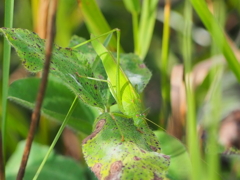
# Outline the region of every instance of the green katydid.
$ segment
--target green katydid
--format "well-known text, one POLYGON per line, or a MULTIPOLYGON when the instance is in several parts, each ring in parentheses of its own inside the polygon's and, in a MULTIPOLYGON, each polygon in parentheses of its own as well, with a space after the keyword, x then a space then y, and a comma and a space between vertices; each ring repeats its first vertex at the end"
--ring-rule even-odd
MULTIPOLYGON (((120 31, 119 29, 115 29, 98 37, 95 37, 88 41, 84 42, 84 44, 89 42, 90 41, 91 41, 93 47, 101 59, 106 72, 108 77, 108 80, 104 80, 93 78, 84 77, 89 79, 107 82, 109 84, 109 88, 113 96, 117 102, 119 108, 122 113, 126 116, 133 119, 134 123, 134 124, 138 129, 141 133, 141 125, 146 123, 145 118, 146 120, 141 99, 138 93, 131 83, 126 75, 123 71, 120 66, 120 55, 119 51, 120 37, 120 31), (105 35, 113 33, 114 32, 118 33, 117 34, 117 60, 115 60, 114 56, 109 52, 103 44, 99 42, 97 38, 101 37, 105 35)), ((72 48, 78 48, 76 47, 83 45, 81 44, 74 47, 72 48)), ((83 76, 78 75, 82 78, 83 76)))

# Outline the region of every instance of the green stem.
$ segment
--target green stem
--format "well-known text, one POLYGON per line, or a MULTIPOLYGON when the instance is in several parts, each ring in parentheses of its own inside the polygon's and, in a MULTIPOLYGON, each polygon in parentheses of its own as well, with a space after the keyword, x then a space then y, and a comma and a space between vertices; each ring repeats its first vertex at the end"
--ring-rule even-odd
POLYGON ((56 144, 66 125, 70 117, 78 103, 78 96, 76 96, 66 116, 64 120, 55 137, 50 147, 49 148, 47 153, 44 158, 35 175, 33 179, 33 180, 37 180, 38 177, 41 171, 49 156, 56 144))
POLYGON ((161 85, 162 103, 162 112, 161 119, 162 117, 165 121, 167 118, 167 114, 168 110, 167 108, 169 103, 169 99, 170 95, 169 94, 170 90, 170 86, 168 78, 168 62, 169 44, 169 37, 170 33, 169 29, 170 11, 171 6, 170 1, 167 1, 164 10, 164 18, 163 37, 162 44, 161 63, 161 85))
POLYGON ((186 19, 185 25, 184 28, 184 37, 183 52, 184 61, 185 75, 185 81, 187 104, 187 130, 186 128, 187 141, 188 149, 189 151, 192 164, 192 168, 191 179, 197 180, 201 178, 201 164, 200 157, 199 142, 197 134, 196 123, 195 105, 194 94, 192 86, 190 77, 192 68, 191 61, 192 58, 191 53, 191 38, 192 20, 191 22, 192 16, 192 9, 189 2, 187 1, 186 0, 184 11, 184 15, 186 19))
POLYGON ((207 166, 208 171, 208 175, 207 179, 210 179, 215 180, 220 179, 218 172, 219 172, 219 158, 218 151, 219 149, 217 140, 218 138, 218 129, 219 119, 221 119, 219 112, 221 112, 221 104, 222 106, 221 97, 221 86, 222 76, 224 68, 222 65, 218 65, 212 69, 210 73, 210 77, 212 83, 210 91, 210 97, 209 102, 210 106, 210 110, 205 119, 205 120, 208 125, 207 130, 208 134, 207 143, 207 151, 208 149, 207 156, 207 160, 208 168, 207 166))
MULTIPOLYGON (((2 156, 2 163, 4 168, 5 161, 6 151, 5 153, 6 143, 6 132, 7 112, 7 101, 8 91, 9 77, 10 61, 11 47, 9 43, 7 42, 6 38, 4 38, 4 42, 3 59, 3 75, 2 94, 2 156)), ((4 25, 4 26, 8 28, 12 28, 13 20, 13 16, 14 0, 6 0, 5 3, 4 25)))
POLYGON ((138 18, 138 14, 139 13, 136 12, 132 13, 133 28, 134 44, 134 52, 136 55, 139 50, 139 38, 138 40, 139 36, 139 31, 138 18))
MULTIPOLYGON (((213 67, 210 72, 210 78, 211 78, 210 82, 212 82, 211 85, 209 96, 209 105, 210 109, 208 114, 206 118, 204 118, 206 122, 207 125, 208 123, 207 130, 208 135, 207 142, 207 154, 206 158, 208 166, 207 168, 208 170, 208 179, 212 179, 215 180, 220 179, 218 172, 219 172, 219 164, 218 145, 218 141, 217 143, 218 137, 218 131, 219 119, 221 119, 220 113, 222 109, 221 94, 222 89, 221 88, 222 75, 223 75, 224 68, 225 67, 220 64, 213 67)), ((213 13, 219 25, 222 27, 224 26, 225 13, 224 8, 223 0, 213 1, 213 13)), ((213 43, 212 48, 212 55, 220 53, 216 43, 213 43)))
POLYGON ((140 16, 139 29, 139 41, 138 39, 139 50, 137 53, 142 60, 145 58, 149 48, 153 33, 156 17, 157 8, 158 0, 144 0, 142 4, 141 17, 140 16))

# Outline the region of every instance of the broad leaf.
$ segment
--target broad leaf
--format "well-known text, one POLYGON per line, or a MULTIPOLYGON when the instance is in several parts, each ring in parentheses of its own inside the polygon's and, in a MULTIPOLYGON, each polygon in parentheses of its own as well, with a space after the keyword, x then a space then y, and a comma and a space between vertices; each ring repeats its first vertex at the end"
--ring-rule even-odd
POLYGON ((83 151, 87 164, 99 179, 125 179, 123 180, 132 179, 159 179, 164 178, 170 162, 170 157, 160 153, 160 147, 158 141, 153 133, 146 124, 141 127, 141 129, 144 133, 139 132, 134 125, 132 120, 121 117, 114 114, 110 114, 104 113, 97 118, 94 132, 83 141, 83 151), (122 134, 124 137, 124 141, 121 141, 122 134))
POLYGON ((190 158, 185 146, 177 139, 171 136, 164 132, 160 131, 155 131, 155 133, 161 143, 162 148, 162 152, 171 156, 171 163, 168 170, 167 177, 173 180, 185 180, 190 178, 192 168, 190 158), (179 164, 184 164, 184 166, 179 166, 179 164))
MULTIPOLYGON (((61 122, 63 121, 73 101, 75 96, 68 88, 55 79, 49 78, 48 84, 45 96, 42 107, 42 114, 51 118, 52 119, 57 120, 61 122)), ((39 78, 29 78, 23 79, 13 82, 10 86, 9 91, 9 99, 18 103, 28 108, 33 109, 35 105, 36 96, 38 91, 40 80, 39 78)), ((95 118, 96 111, 88 107, 79 101, 79 103, 72 115, 68 124, 70 126, 74 129, 83 133, 90 134, 92 128, 92 124, 95 118)))
MULTIPOLYGON (((151 77, 151 73, 150 71, 137 55, 136 55, 132 53, 125 54, 127 53, 121 53, 120 56, 120 64, 122 69, 129 79, 132 85, 137 88, 138 92, 141 93, 144 89, 145 87, 148 83, 151 77)), ((100 59, 95 57, 97 57, 97 55, 90 43, 79 47, 76 49, 80 51, 78 52, 84 52, 85 57, 86 57, 90 64, 92 64, 92 67, 95 77, 102 79, 107 79, 107 75, 105 71, 102 63, 100 59)), ((74 46, 82 43, 86 40, 85 39, 77 36, 73 36, 70 42, 70 47, 74 47, 74 46)), ((112 54, 116 57, 116 52, 112 54)))
MULTIPOLYGON (((76 94, 86 103, 92 106, 96 106, 100 108, 105 109, 106 102, 107 102, 106 98, 102 98, 100 89, 101 89, 104 83, 103 82, 95 81, 84 78, 80 78, 79 75, 89 77, 93 77, 93 73, 89 64, 84 54, 70 48, 63 48, 57 45, 53 45, 53 49, 51 63, 51 69, 50 73, 57 77, 76 94)), ((2 31, 7 39, 16 50, 19 56, 23 61, 24 66, 30 71, 35 72, 42 70, 44 59, 45 40, 38 38, 40 37, 36 34, 27 30, 22 29, 4 28, 0 29, 2 31)))
MULTIPOLYGON (((76 49, 64 48, 54 45, 51 63, 51 69, 50 73, 57 77, 76 94, 78 94, 84 102, 92 106, 96 106, 102 109, 104 109, 114 104, 115 100, 113 99, 106 83, 81 77, 79 75, 86 77, 93 77, 99 79, 107 79, 107 77, 102 64, 96 56, 96 54, 90 44, 86 44, 76 49)), ((39 38, 37 34, 24 29, 0 28, 0 29, 4 34, 7 39, 16 50, 19 56, 23 60, 23 64, 30 72, 37 72, 42 70, 44 59, 44 46, 45 40, 39 38)), ((138 91, 141 92, 148 82, 151 76, 150 72, 137 56, 130 54, 122 54, 121 63, 125 72, 133 85, 137 87, 138 91)), ((84 39, 73 35, 70 45, 70 47, 85 41, 84 39)))
MULTIPOLYGON (((38 180, 45 180, 50 179, 55 180, 53 179, 62 180, 79 180, 79 179, 83 180, 87 179, 85 176, 85 169, 79 165, 80 164, 72 159, 53 153, 51 153, 45 165, 38 178, 38 180)), ((30 156, 27 165, 24 179, 28 180, 33 178, 42 160, 47 152, 48 148, 47 146, 40 145, 36 143, 33 143, 30 156)), ((6 168, 6 176, 7 180, 15 180, 17 175, 18 169, 19 168, 25 144, 25 141, 23 141, 19 143, 17 148, 15 152, 10 158, 7 163, 6 168)))

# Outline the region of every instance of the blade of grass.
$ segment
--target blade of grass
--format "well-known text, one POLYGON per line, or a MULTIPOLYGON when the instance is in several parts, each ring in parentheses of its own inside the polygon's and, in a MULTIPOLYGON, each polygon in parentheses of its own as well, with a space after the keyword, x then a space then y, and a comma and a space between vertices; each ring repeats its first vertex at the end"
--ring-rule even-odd
MULTIPOLYGON (((219 121, 221 118, 219 112, 221 112, 221 81, 224 69, 224 66, 220 64, 221 65, 216 65, 210 72, 211 84, 209 98, 209 104, 210 109, 205 120, 207 125, 206 129, 207 129, 208 134, 207 143, 207 150, 208 148, 207 159, 208 179, 210 179, 215 180, 220 179, 218 172, 219 172, 219 167, 218 146, 217 139, 218 131, 218 127, 219 121)), ((223 27, 224 23, 224 10, 223 6, 224 6, 223 2, 220 0, 215 2, 213 2, 213 14, 217 20, 221 27, 223 27)), ((212 48, 212 55, 219 54, 219 52, 216 43, 213 43, 212 48)), ((216 31, 215 29, 212 30, 216 31)))
MULTIPOLYGON (((11 47, 10 45, 4 37, 4 41, 3 60, 3 71, 2 98, 2 120, 1 139, 1 148, 2 148, 0 156, 0 168, 1 166, 0 173, 0 179, 4 180, 5 178, 5 161, 6 153, 5 155, 6 147, 6 133, 7 113, 7 99, 8 91, 9 77, 10 59, 11 47)), ((14 0, 7 0, 9 1, 5 1, 5 7, 4 22, 4 26, 10 28, 12 27, 13 21, 13 16, 14 0)))
POLYGON ((0 178, 1 180, 5 180, 5 165, 3 157, 3 147, 2 138, 2 134, 0 134, 0 154, 1 152, 0 157, 0 178))
POLYGON ((22 180, 24 176, 27 163, 31 148, 32 143, 40 114, 40 112, 45 92, 46 92, 46 88, 47 84, 49 71, 50 67, 50 62, 52 50, 52 47, 55 35, 55 28, 56 12, 58 0, 53 0, 55 1, 51 1, 51 2, 49 10, 49 20, 47 30, 47 38, 45 46, 46 46, 45 59, 44 67, 40 85, 36 100, 36 104, 34 110, 32 114, 30 127, 23 154, 22 159, 18 173, 17 178, 17 180, 22 180))
POLYGON ((156 12, 157 8, 158 0, 144 0, 142 6, 142 10, 140 19, 139 32, 139 37, 138 46, 139 48, 136 53, 142 60, 144 59, 147 53, 148 49, 149 48, 152 36, 156 18, 156 12))
POLYGON ((162 120, 167 120, 167 112, 169 112, 167 107, 169 106, 170 100, 170 87, 168 75, 168 58, 169 48, 169 44, 170 26, 169 28, 170 15, 171 5, 170 0, 166 0, 165 2, 164 13, 164 20, 163 35, 162 44, 161 63, 161 68, 160 66, 161 72, 161 91, 162 97, 161 116, 161 126, 164 126, 164 122, 162 122, 162 120))
POLYGON ((204 24, 210 33, 213 39, 218 47, 221 51, 225 57, 230 68, 233 72, 240 83, 240 65, 229 44, 223 30, 219 25, 209 10, 205 1, 197 0, 190 0, 192 4, 192 5, 204 24))
POLYGON ((36 28, 37 24, 37 20, 38 10, 39 4, 39 0, 31 0, 32 15, 33 22, 32 20, 34 29, 36 28))
POLYGON ((122 1, 124 2, 126 8, 132 15, 133 30, 134 44, 134 51, 136 55, 139 48, 139 38, 138 40, 139 35, 139 31, 138 16, 141 8, 140 7, 140 1, 138 0, 133 0, 131 1, 127 0, 122 1))
MULTIPOLYGON (((96 36, 98 36, 107 32, 111 31, 111 29, 95 1, 96 0, 80 0, 82 1, 78 1, 78 3, 84 17, 86 25, 87 25, 89 32, 93 33, 96 36)), ((116 46, 117 42, 115 37, 113 36, 112 40, 110 41, 109 46, 112 49, 116 49, 116 46)), ((121 47, 120 49, 121 53, 123 51, 121 47)), ((101 41, 104 41, 104 39, 101 39, 101 41)))
POLYGON ((218 129, 219 119, 221 119, 219 112, 221 112, 221 103, 222 105, 221 98, 221 83, 223 71, 224 66, 220 65, 216 65, 210 72, 211 82, 212 82, 210 90, 209 98, 209 104, 210 110, 207 111, 210 113, 206 114, 209 116, 205 118, 205 119, 207 126, 206 128, 208 133, 207 144, 208 153, 207 154, 207 165, 208 163, 207 169, 208 175, 207 179, 215 180, 220 179, 218 172, 219 172, 219 158, 218 153, 219 149, 217 141, 218 129))
POLYGON ((186 96, 187 100, 187 127, 186 132, 187 140, 187 144, 190 155, 190 157, 192 164, 192 170, 191 179, 197 180, 201 178, 202 172, 200 157, 199 142, 197 134, 196 123, 195 104, 193 88, 192 86, 190 77, 192 68, 191 61, 192 58, 191 53, 192 48, 191 47, 191 40, 192 18, 192 9, 189 2, 185 0, 184 14, 186 21, 184 26, 183 43, 183 55, 184 59, 185 77, 186 96))
POLYGON ((39 167, 33 179, 33 180, 37 180, 38 177, 41 171, 49 156, 56 144, 65 127, 66 126, 68 121, 70 118, 70 117, 78 103, 78 96, 76 96, 66 116, 55 137, 51 145, 48 150, 48 151, 39 167))

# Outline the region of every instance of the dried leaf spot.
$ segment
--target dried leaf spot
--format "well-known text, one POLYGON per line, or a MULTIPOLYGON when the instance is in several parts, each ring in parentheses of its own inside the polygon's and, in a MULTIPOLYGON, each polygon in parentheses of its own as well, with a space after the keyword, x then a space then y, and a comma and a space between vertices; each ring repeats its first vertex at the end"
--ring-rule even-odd
POLYGON ((143 63, 139 65, 139 68, 146 68, 146 65, 143 63))
POLYGON ((155 152, 159 151, 158 150, 158 148, 154 146, 150 146, 151 149, 155 152))
POLYGON ((105 119, 101 119, 100 122, 99 120, 96 126, 95 131, 98 131, 99 132, 103 127, 106 122, 106 120, 105 119))
POLYGON ((136 156, 135 156, 132 158, 136 161, 142 160, 141 159, 141 158, 136 156))
POLYGON ((164 180, 162 179, 164 178, 160 177, 154 173, 154 179, 152 180, 164 180))
POLYGON ((117 161, 113 163, 112 163, 110 167, 109 174, 105 179, 106 180, 114 180, 112 179, 116 180, 120 180, 120 178, 121 180, 120 175, 123 165, 121 161, 117 161))
POLYGON ((87 141, 93 138, 100 132, 104 125, 106 121, 105 119, 102 119, 99 121, 98 122, 95 129, 93 133, 86 137, 82 142, 83 145, 87 143, 87 141))
POLYGON ((164 158, 168 160, 170 160, 170 156, 166 155, 163 155, 164 158))
POLYGON ((96 175, 98 179, 101 179, 101 170, 102 164, 100 163, 96 163, 91 169, 94 174, 96 175))
POLYGON ((122 161, 117 161, 113 163, 112 162, 110 169, 110 173, 112 174, 119 173, 117 172, 121 171, 122 167, 123 166, 122 161))

